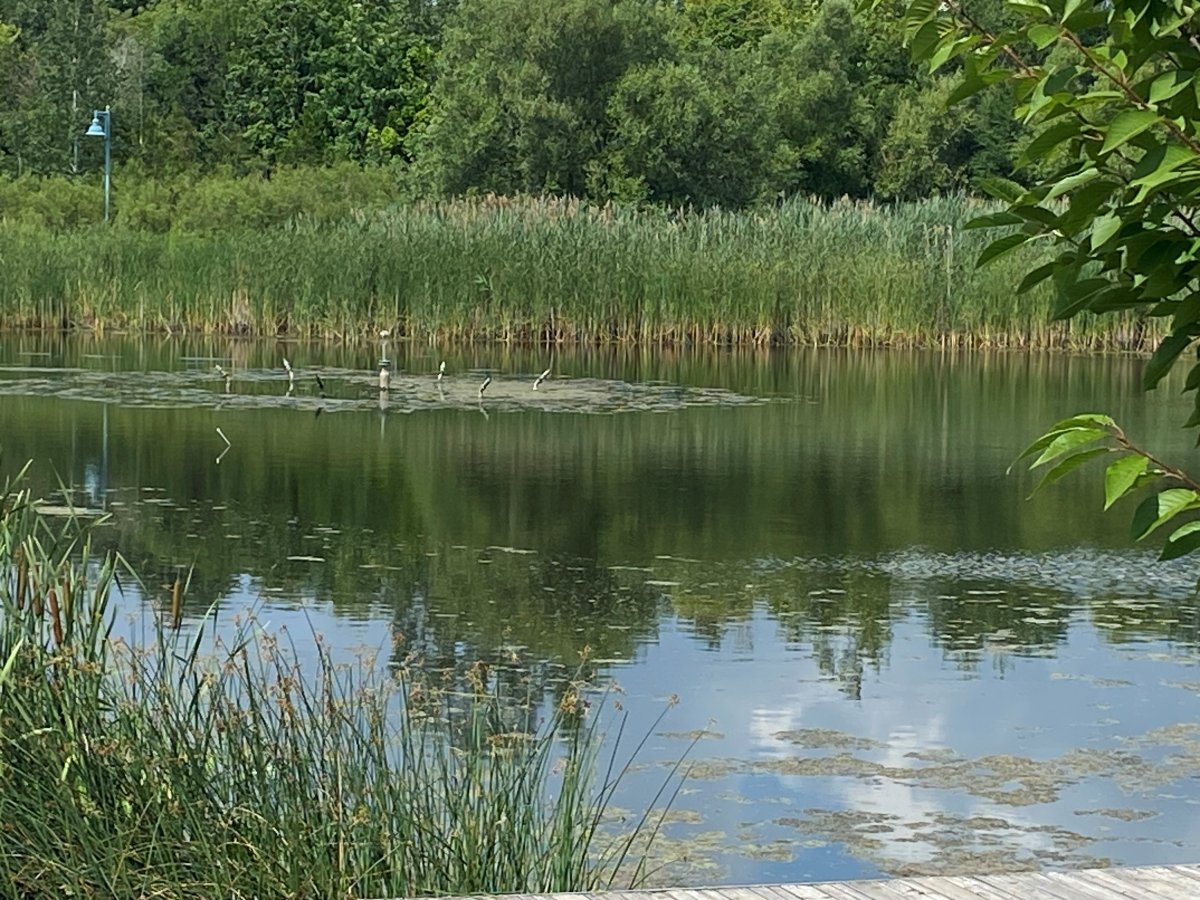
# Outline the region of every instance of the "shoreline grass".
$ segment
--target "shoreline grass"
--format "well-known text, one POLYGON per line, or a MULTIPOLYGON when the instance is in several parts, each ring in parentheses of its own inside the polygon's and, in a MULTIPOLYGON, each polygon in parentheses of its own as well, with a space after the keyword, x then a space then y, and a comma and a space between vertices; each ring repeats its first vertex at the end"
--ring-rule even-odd
POLYGON ((656 796, 638 825, 620 836, 602 835, 608 805, 625 770, 599 758, 598 715, 585 715, 585 685, 572 681, 540 725, 527 724, 540 702, 499 690, 483 665, 471 668, 458 686, 422 676, 420 667, 401 664, 390 674, 373 665, 338 664, 318 639, 314 657, 306 660, 286 639, 257 630, 252 621, 224 642, 206 638, 202 628, 188 637, 160 625, 154 643, 135 647, 113 639, 110 597, 122 568, 119 558, 92 559, 86 529, 70 519, 59 527, 34 511, 29 493, 10 481, 0 496, 0 878, 17 896, 320 897, 337 898, 585 890, 643 878, 646 847, 661 823, 656 796))
POLYGON ((1050 322, 1050 290, 1043 285, 1020 297, 1014 290, 1024 273, 1041 262, 1044 248, 1027 248, 978 271, 974 260, 996 234, 962 227, 990 205, 958 196, 892 206, 847 201, 826 205, 795 199, 763 212, 688 212, 589 205, 575 200, 487 197, 357 212, 338 223, 297 220, 267 227, 167 233, 96 227, 57 232, 16 222, 0 223, 0 253, 10 274, 0 285, 0 327, 162 333, 188 332, 346 339, 388 329, 398 338, 427 342, 493 342, 555 344, 762 345, 1139 349, 1152 343, 1154 327, 1130 316, 1080 317, 1068 322, 1050 322))

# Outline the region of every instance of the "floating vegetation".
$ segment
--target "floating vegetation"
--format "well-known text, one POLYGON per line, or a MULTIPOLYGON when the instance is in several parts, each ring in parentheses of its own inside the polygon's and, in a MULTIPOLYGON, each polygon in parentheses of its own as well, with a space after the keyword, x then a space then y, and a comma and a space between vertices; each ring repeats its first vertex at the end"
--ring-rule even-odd
POLYGON ((161 408, 209 407, 226 410, 297 409, 325 413, 356 410, 381 410, 399 413, 441 409, 484 408, 490 412, 527 410, 596 414, 635 411, 670 411, 696 406, 744 406, 765 403, 761 399, 718 388, 702 388, 654 383, 633 383, 609 379, 557 377, 552 385, 534 393, 525 379, 496 376, 483 399, 472 380, 446 378, 441 383, 425 375, 393 374, 390 391, 380 393, 374 373, 325 367, 321 391, 299 392, 285 386, 276 371, 263 369, 240 370, 231 376, 229 391, 206 370, 155 372, 101 372, 77 369, 43 369, 37 377, 28 377, 29 371, 0 366, 0 396, 40 396, 98 402, 114 402, 126 407, 161 408))
POLYGON ((773 735, 775 739, 800 747, 812 749, 853 749, 857 750, 882 749, 887 746, 881 742, 848 734, 830 729, 800 729, 777 732, 773 735))
POLYGON ((1158 813, 1152 811, 1123 808, 1118 809, 1112 808, 1104 808, 1091 810, 1075 810, 1074 814, 1078 816, 1098 815, 1119 820, 1125 822, 1132 822, 1157 817, 1158 813))
POLYGON ((941 812, 915 819, 881 811, 861 810, 830 810, 805 808, 802 816, 780 817, 775 823, 846 846, 854 855, 870 860, 882 870, 899 877, 928 875, 985 874, 1030 870, 1049 865, 1104 865, 1107 861, 1081 852, 1093 839, 1056 826, 1019 824, 1002 818, 941 812))
POLYGON ((1100 594, 1119 595, 1117 602, 1130 611, 1155 608, 1154 597, 1186 597, 1194 595, 1196 584, 1194 570, 1185 562, 1160 563, 1154 553, 1077 548, 1051 553, 939 553, 914 549, 891 554, 876 560, 863 560, 861 566, 897 579, 964 583, 963 594, 982 602, 1000 602, 1004 593, 993 589, 972 591, 966 584, 986 582, 1005 582, 1009 591, 1019 587, 1039 587, 1078 597, 1094 597, 1100 594), (1137 596, 1123 596, 1131 585, 1136 585, 1137 596))

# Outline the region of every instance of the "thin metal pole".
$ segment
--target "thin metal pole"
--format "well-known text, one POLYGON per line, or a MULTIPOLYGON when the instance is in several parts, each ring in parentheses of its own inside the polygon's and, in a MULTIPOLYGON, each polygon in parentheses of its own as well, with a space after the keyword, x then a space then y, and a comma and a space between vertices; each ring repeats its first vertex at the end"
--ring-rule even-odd
POLYGON ((106 225, 110 220, 111 165, 111 144, 112 132, 110 107, 106 106, 104 113, 104 218, 106 225))

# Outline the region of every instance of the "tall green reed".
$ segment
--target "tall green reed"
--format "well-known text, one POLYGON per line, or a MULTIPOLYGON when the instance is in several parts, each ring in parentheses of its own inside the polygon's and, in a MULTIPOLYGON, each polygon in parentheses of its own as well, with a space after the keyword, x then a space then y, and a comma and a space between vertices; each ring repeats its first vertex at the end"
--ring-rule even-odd
POLYGON ((649 808, 635 829, 610 834, 605 818, 624 771, 612 751, 606 768, 599 758, 601 717, 587 712, 588 686, 572 680, 557 705, 546 711, 536 698, 501 690, 480 664, 460 686, 429 676, 409 657, 390 672, 368 660, 341 664, 318 636, 310 654, 247 617, 231 637, 219 638, 199 626, 189 635, 158 624, 150 643, 114 640, 112 594, 131 575, 118 557, 92 558, 88 526, 69 518, 58 523, 39 512, 28 491, 9 481, 0 508, 0 877, 20 897, 97 896, 380 897, 514 891, 560 891, 636 882, 646 874, 642 852, 661 821, 649 808), (540 708, 545 720, 530 727, 529 715, 540 708))
POLYGON ((488 197, 353 212, 336 221, 313 221, 299 215, 274 226, 154 234, 122 227, 54 231, 18 223, 0 224, 0 250, 11 276, 0 283, 0 326, 15 327, 227 332, 345 338, 385 329, 417 341, 755 344, 1056 347, 1138 347, 1149 341, 1146 323, 1130 317, 1078 318, 1066 323, 1051 323, 1051 291, 1043 285, 1023 296, 1014 293, 1023 273, 1041 262, 1045 248, 1029 247, 979 271, 974 260, 994 235, 963 226, 990 206, 957 196, 891 206, 860 202, 817 203, 796 199, 767 210, 693 212, 592 205, 573 200, 488 197))

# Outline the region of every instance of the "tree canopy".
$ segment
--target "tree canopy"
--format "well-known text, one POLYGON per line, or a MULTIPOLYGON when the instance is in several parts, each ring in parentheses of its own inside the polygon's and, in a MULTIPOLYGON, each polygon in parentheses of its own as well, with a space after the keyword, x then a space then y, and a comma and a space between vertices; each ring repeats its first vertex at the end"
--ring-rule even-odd
POLYGON ((916 197, 974 187, 986 176, 1012 176, 1016 144, 1007 106, 993 99, 946 111, 944 82, 911 63, 902 46, 902 21, 897 7, 858 13, 844 0, 401 0, 60 0, 0 0, 0 174, 72 173, 95 168, 96 143, 80 139, 92 109, 112 105, 116 161, 167 174, 194 169, 271 174, 281 167, 343 163, 390 165, 423 195, 529 192, 686 205, 734 207, 774 201, 781 195, 916 197))
MULTIPOLYGON (((1144 387, 1155 388, 1200 337, 1200 37, 1199 6, 1189 0, 1007 0, 1007 21, 997 28, 975 16, 962 0, 910 0, 903 20, 913 56, 934 71, 949 69, 957 82, 947 99, 960 101, 998 85, 1008 85, 1016 99, 1015 116, 1032 133, 1017 161, 1025 184, 999 179, 990 182, 992 191, 1008 208, 973 223, 1007 230, 982 253, 983 264, 1037 241, 1052 245, 1056 255, 1024 277, 1022 291, 1050 278, 1057 292, 1056 318, 1134 310, 1141 317, 1165 320, 1165 334, 1144 369, 1144 387)), ((1063 420, 1025 451, 1035 467, 1048 467, 1042 483, 1050 483, 1094 460, 1106 460, 1105 507, 1142 488, 1149 488, 1133 516, 1132 534, 1138 541, 1173 523, 1161 555, 1168 559, 1200 549, 1200 482, 1132 443, 1118 425, 1105 415, 1087 414, 1063 420)), ((1182 388, 1195 396, 1195 409, 1184 426, 1200 427, 1200 357, 1191 360, 1182 388)))

